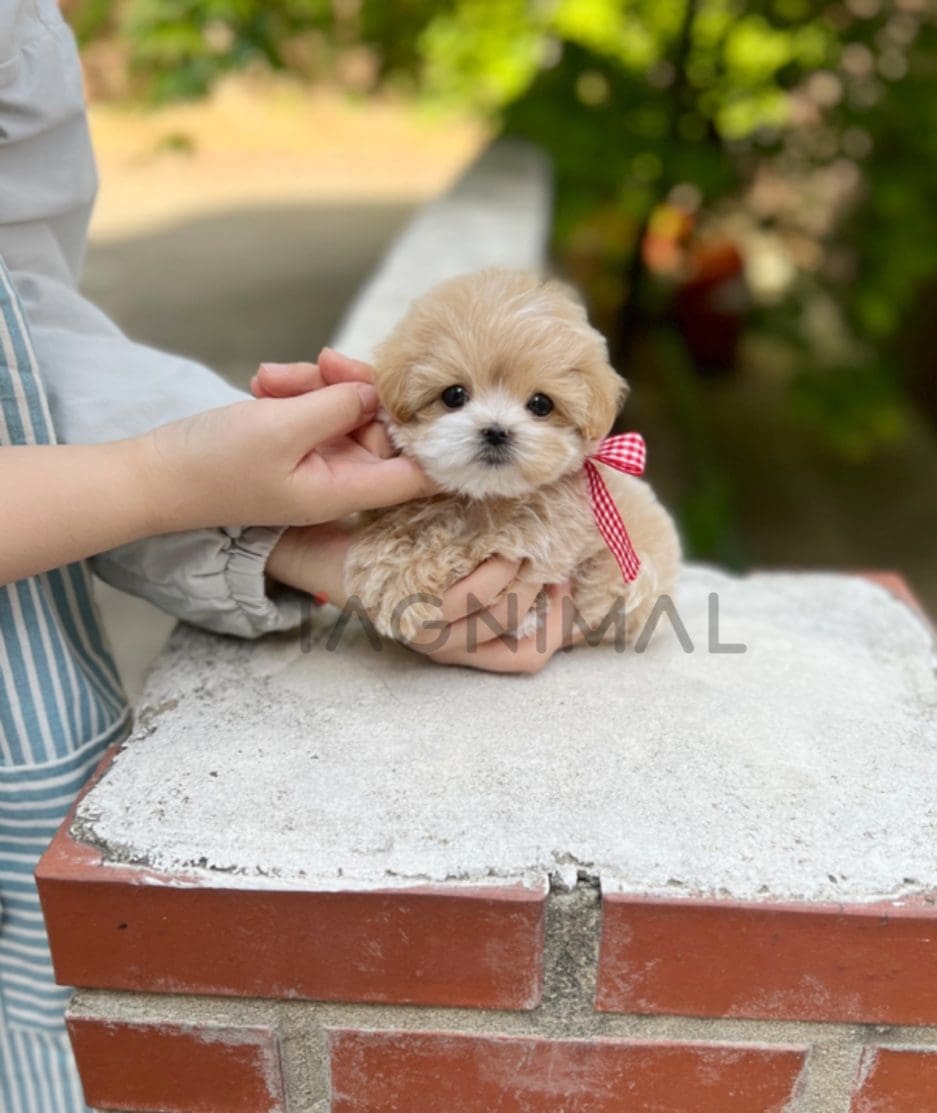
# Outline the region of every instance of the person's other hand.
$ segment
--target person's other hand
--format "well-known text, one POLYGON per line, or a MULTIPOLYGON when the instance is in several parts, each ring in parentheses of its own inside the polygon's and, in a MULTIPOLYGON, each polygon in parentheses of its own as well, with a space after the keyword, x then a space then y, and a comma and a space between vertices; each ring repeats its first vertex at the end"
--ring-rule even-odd
POLYGON ((571 642, 566 616, 571 598, 569 584, 541 585, 519 578, 520 563, 493 556, 451 587, 442 597, 441 610, 443 624, 427 631, 425 636, 409 643, 412 648, 440 664, 467 667, 488 671, 514 673, 536 673, 546 665, 556 652, 571 642), (545 591, 549 605, 541 628, 519 639, 505 632, 528 613, 541 590, 545 591))
MULTIPOLYGON (((567 584, 545 587, 550 607, 542 630, 518 640, 505 633, 510 624, 528 612, 541 588, 518 579, 519 563, 494 556, 452 586, 441 598, 439 623, 408 646, 436 663, 500 672, 533 673, 539 671, 570 640, 564 617, 564 600, 571 598, 567 584)), ((341 607, 348 602, 344 586, 344 563, 354 535, 342 527, 332 523, 300 529, 287 530, 269 557, 267 570, 275 580, 341 607)))

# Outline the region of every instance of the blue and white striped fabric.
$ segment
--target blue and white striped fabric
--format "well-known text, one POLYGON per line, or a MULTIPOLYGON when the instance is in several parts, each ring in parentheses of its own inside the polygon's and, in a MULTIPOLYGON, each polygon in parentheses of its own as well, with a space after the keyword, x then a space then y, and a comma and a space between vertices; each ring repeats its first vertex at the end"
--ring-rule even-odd
MULTIPOLYGON (((0 588, 0 1113, 83 1113, 86 1109, 62 1020, 70 990, 55 986, 33 874, 34 866, 106 747, 126 734, 130 715, 115 668, 95 617, 88 571, 82 564, 76 564, 0 588)), ((54 443, 54 431, 24 319, 8 273, 0 259, 0 445, 54 443)))

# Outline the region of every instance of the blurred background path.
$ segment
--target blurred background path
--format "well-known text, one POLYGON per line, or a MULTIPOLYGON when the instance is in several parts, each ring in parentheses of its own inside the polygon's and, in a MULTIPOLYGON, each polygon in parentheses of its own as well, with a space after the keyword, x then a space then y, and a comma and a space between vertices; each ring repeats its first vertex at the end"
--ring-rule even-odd
POLYGON ((416 205, 444 189, 485 140, 479 124, 405 107, 359 107, 337 94, 300 92, 294 85, 233 79, 220 85, 209 99, 141 113, 138 108, 96 104, 90 113, 101 182, 83 288, 134 338, 196 357, 241 384, 262 360, 313 358, 328 340, 350 299, 416 205))

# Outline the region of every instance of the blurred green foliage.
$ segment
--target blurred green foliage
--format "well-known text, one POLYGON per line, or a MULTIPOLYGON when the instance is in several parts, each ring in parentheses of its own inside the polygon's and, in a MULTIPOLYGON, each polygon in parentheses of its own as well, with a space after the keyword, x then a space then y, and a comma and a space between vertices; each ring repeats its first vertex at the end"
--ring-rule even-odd
MULTIPOLYGON (((260 65, 293 71, 311 79, 334 78, 345 55, 357 53, 357 92, 403 88, 487 114, 507 132, 531 138, 551 151, 556 169, 556 238, 559 252, 591 296, 612 342, 625 352, 637 329, 672 327, 674 299, 701 265, 697 247, 708 240, 736 246, 748 263, 748 305, 686 327, 691 356, 691 333, 727 329, 733 312, 794 347, 799 368, 790 392, 791 412, 819 429, 845 457, 860 458, 901 436, 906 405, 903 332, 915 306, 937 283, 937 15, 930 0, 77 0, 75 24, 84 41, 111 34, 128 44, 130 68, 149 96, 160 99, 200 95, 228 71, 260 65)), ((698 549, 713 551, 713 523, 726 515, 723 487, 710 467, 696 506, 698 549)), ((704 301, 684 301, 683 326, 704 301)), ((676 419, 690 426, 695 418, 678 405, 676 419)))

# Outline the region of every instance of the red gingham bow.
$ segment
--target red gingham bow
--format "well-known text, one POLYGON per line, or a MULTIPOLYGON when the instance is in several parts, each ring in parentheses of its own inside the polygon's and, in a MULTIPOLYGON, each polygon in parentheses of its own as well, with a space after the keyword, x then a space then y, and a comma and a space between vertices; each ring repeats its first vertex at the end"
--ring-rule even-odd
POLYGON ((594 517, 599 530, 606 544, 616 559, 625 581, 630 582, 636 578, 640 570, 640 561, 634 549, 621 516, 603 479, 592 461, 596 461, 628 474, 639 476, 645 471, 646 447, 643 437, 635 432, 606 438, 600 444, 597 451, 584 462, 588 482, 594 517))

